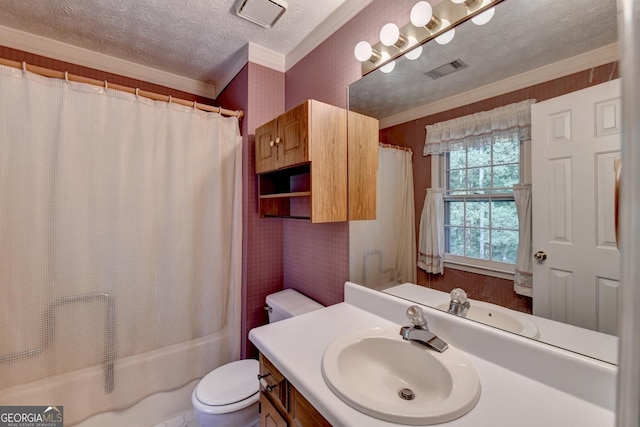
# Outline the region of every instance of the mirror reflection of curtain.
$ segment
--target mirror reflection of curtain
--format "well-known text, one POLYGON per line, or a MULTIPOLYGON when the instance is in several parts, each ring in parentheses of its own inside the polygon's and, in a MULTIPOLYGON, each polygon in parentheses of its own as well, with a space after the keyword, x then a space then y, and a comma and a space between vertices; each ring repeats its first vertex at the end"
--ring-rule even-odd
POLYGON ((418 267, 429 273, 436 274, 444 274, 444 205, 443 196, 444 190, 429 188, 426 195, 421 217, 420 224, 418 255, 418 267))
POLYGON ((514 290, 518 294, 531 297, 533 296, 533 277, 532 272, 533 268, 532 263, 533 256, 532 241, 532 193, 531 184, 522 184, 518 185, 514 185, 514 197, 518 214, 519 226, 519 239, 518 250, 515 269, 514 290))
POLYGON ((377 212, 375 220, 359 221, 351 221, 349 227, 350 231, 350 280, 374 289, 383 289, 396 283, 415 282, 416 278, 415 259, 416 249, 412 151, 384 146, 379 146, 379 168, 377 174, 377 212))

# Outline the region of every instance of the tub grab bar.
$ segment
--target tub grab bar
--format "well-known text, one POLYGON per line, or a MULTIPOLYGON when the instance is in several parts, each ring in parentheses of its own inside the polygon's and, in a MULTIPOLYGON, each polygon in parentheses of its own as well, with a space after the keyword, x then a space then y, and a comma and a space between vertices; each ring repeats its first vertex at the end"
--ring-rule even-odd
POLYGON ((45 351, 52 343, 55 337, 55 309, 60 306, 78 302, 86 302, 94 300, 100 300, 106 302, 107 326, 107 333, 105 339, 105 393, 111 393, 114 388, 115 337, 115 301, 108 293, 90 293, 86 294, 62 297, 51 303, 46 310, 44 319, 45 329, 52 332, 44 335, 42 342, 38 347, 8 354, 0 355, 0 363, 10 362, 21 359, 34 357, 45 351))
POLYGON ((369 285, 367 277, 367 270, 366 268, 367 258, 372 255, 377 255, 378 266, 378 275, 377 279, 379 279, 380 275, 385 274, 391 273, 391 281, 395 281, 394 272, 393 268, 382 269, 382 251, 378 249, 373 249, 375 250, 370 250, 364 253, 363 257, 363 261, 362 274, 364 285, 367 286, 369 285))

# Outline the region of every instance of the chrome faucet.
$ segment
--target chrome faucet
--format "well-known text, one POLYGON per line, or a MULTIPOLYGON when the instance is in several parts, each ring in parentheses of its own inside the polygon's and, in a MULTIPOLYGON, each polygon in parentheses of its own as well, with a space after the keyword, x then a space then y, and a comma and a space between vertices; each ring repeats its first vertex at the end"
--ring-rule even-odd
POLYGON ((465 318, 470 308, 470 304, 467 298, 467 294, 463 289, 459 288, 454 288, 450 293, 451 299, 448 311, 450 313, 465 318))
POLYGON ((438 351, 439 352, 443 352, 448 348, 448 344, 434 334, 428 329, 427 322, 424 316, 422 309, 415 305, 411 305, 406 311, 406 315, 413 324, 413 326, 405 326, 401 328, 400 333, 404 340, 414 341, 438 351))

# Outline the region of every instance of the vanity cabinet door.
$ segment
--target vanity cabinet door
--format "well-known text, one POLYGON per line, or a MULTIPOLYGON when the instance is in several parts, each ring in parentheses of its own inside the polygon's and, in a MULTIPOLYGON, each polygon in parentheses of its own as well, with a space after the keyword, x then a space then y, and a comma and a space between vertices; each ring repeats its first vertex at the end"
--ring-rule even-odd
POLYGON ((316 427, 331 427, 331 424, 306 400, 295 388, 291 386, 291 391, 293 403, 292 404, 292 425, 296 427, 307 427, 311 426, 316 427))
POLYGON ((268 394, 283 413, 289 413, 289 387, 288 382, 284 376, 271 364, 271 362, 260 354, 259 360, 260 360, 261 387, 263 394, 268 394))
POLYGON ((288 427, 289 425, 286 420, 280 414, 278 410, 274 407, 269 399, 265 394, 266 393, 260 392, 260 427, 288 427))

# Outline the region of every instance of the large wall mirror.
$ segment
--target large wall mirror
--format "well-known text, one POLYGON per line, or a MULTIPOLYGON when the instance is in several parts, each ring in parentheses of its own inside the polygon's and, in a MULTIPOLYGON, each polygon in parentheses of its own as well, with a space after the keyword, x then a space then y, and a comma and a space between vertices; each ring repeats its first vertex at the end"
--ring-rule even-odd
MULTIPOLYGON (((456 26, 454 39, 444 45, 432 40, 417 48, 413 59, 397 58, 392 72, 372 71, 349 87, 349 110, 380 119, 381 159, 378 180, 378 215, 376 220, 350 222, 350 279, 354 282, 447 311, 452 288, 463 288, 468 294, 474 314, 468 318, 611 363, 617 363, 617 323, 619 254, 616 246, 613 213, 615 174, 613 166, 619 156, 619 78, 616 0, 504 0, 496 5, 492 20, 481 26, 468 21, 456 26), (428 187, 443 187, 439 173, 434 173, 434 156, 424 156, 425 126, 517 103, 534 98, 531 141, 521 145, 515 161, 521 160, 518 182, 533 181, 533 253, 541 250, 533 264, 533 290, 530 297, 514 292, 514 269, 465 265, 461 262, 445 262, 444 274, 430 274, 416 267, 416 247, 398 245, 397 240, 411 234, 418 244, 422 209, 428 187), (583 132, 586 137, 607 137, 600 150, 581 158, 553 151, 542 162, 534 151, 540 146, 558 143, 580 147, 583 132), (540 223, 557 222, 548 242, 538 240, 540 223), (602 101, 593 104, 581 97, 584 91, 600 87, 602 101), (587 180, 571 174, 584 164, 592 165, 587 180), (585 273, 591 265, 603 265, 602 271, 585 273), (391 157, 405 158, 382 161, 384 147, 391 157), (544 205, 537 198, 546 193, 551 201, 544 205), (580 117, 582 110, 594 116, 587 122, 580 117), (577 182, 591 182, 596 187, 580 188, 577 182), (570 265, 566 268, 555 262, 562 257, 570 265), (588 215, 592 222, 577 226, 588 215), (388 231, 380 231, 385 221, 388 231), (535 188, 541 176, 545 180, 535 188)), ((517 210, 498 199, 488 201, 502 235, 518 232, 517 210)), ((503 244, 501 262, 514 264, 517 245, 503 244)), ((441 162, 452 171, 453 156, 441 162)), ((508 157, 508 150, 486 155, 508 157)), ((454 210, 449 210, 448 224, 453 224, 454 210)))

